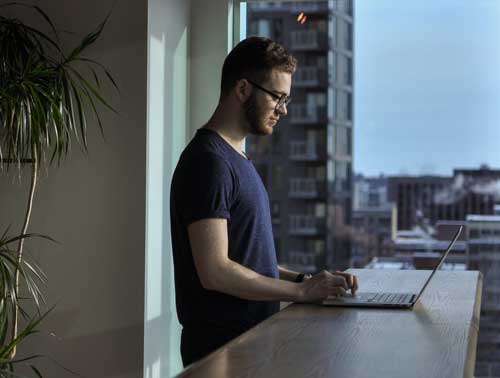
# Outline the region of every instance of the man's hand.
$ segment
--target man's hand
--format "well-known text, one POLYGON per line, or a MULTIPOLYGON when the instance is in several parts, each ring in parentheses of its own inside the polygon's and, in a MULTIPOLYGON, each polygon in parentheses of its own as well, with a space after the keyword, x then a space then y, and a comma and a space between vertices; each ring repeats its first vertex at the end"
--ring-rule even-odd
POLYGON ((299 302, 308 303, 315 303, 320 302, 326 299, 330 296, 344 295, 349 289, 354 295, 358 287, 356 276, 351 275, 347 273, 337 272, 332 273, 327 271, 323 271, 317 274, 300 284, 301 288, 299 298, 299 302))
POLYGON ((337 271, 336 271, 331 274, 341 276, 345 279, 349 289, 350 289, 352 294, 355 295, 355 294, 358 289, 358 281, 356 276, 348 273, 337 271))

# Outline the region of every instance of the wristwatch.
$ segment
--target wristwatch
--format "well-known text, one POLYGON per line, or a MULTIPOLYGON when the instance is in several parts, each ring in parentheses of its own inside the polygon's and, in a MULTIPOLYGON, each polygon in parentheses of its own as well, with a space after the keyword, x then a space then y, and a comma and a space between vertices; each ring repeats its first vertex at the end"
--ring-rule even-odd
POLYGON ((304 278, 311 278, 311 275, 309 274, 300 273, 296 276, 295 281, 296 283, 300 283, 304 281, 304 278))

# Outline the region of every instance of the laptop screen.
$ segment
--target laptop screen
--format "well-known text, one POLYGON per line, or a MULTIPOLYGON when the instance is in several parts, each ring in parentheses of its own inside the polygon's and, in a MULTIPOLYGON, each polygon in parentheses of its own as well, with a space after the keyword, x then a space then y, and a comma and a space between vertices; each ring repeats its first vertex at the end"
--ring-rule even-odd
POLYGON ((444 253, 443 254, 438 263, 432 272, 415 300, 415 304, 418 299, 419 299, 421 295, 424 291, 433 276, 436 272, 436 271, 440 269, 445 259, 456 241, 461 233, 463 226, 459 226, 459 228, 456 233, 454 237, 451 241, 448 247, 444 253))

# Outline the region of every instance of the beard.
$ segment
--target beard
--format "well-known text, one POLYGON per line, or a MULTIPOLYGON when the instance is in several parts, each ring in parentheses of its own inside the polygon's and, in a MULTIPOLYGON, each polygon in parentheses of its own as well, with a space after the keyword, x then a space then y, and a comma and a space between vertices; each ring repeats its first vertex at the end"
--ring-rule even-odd
MULTIPOLYGON (((252 135, 270 135, 269 129, 264 125, 263 120, 263 113, 261 108, 259 107, 255 93, 252 93, 244 105, 244 114, 247 122, 249 126, 249 133, 252 135)), ((272 128, 271 131, 272 134, 272 128)))

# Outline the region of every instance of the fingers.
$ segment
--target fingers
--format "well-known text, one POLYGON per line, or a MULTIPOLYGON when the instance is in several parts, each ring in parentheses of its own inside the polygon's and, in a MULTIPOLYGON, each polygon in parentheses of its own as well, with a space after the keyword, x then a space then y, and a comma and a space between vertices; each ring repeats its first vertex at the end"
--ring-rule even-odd
POLYGON ((351 289, 352 294, 356 294, 355 293, 358 289, 358 281, 356 276, 351 274, 338 271, 337 271, 333 273, 332 274, 344 277, 347 283, 348 287, 348 289, 351 289))
POLYGON ((350 288, 345 278, 343 277, 335 277, 334 275, 334 279, 333 281, 336 286, 341 287, 345 290, 347 290, 350 288))
POLYGON ((357 277, 353 275, 353 287, 351 289, 352 294, 354 295, 358 289, 358 282, 357 277))
POLYGON ((336 271, 332 274, 339 276, 344 277, 350 288, 351 287, 353 286, 353 275, 351 275, 351 274, 338 271, 336 271))
POLYGON ((325 293, 323 298, 321 299, 324 300, 331 298, 337 298, 342 297, 346 294, 346 290, 345 290, 341 287, 337 286, 333 286, 327 289, 329 290, 325 293))
POLYGON ((308 287, 310 285, 312 298, 318 296, 323 299, 328 297, 343 296, 346 294, 349 289, 353 294, 356 292, 358 285, 356 277, 347 273, 338 272, 334 273, 327 271, 323 271, 314 276, 311 280, 307 281, 308 287))
POLYGON ((346 290, 344 288, 337 286, 335 286, 330 288, 329 293, 330 296, 343 296, 346 294, 346 290))
POLYGON ((350 289, 349 288, 349 287, 346 280, 344 276, 340 275, 336 275, 328 271, 323 271, 322 274, 328 283, 333 283, 334 286, 338 286, 342 287, 346 290, 350 289))

